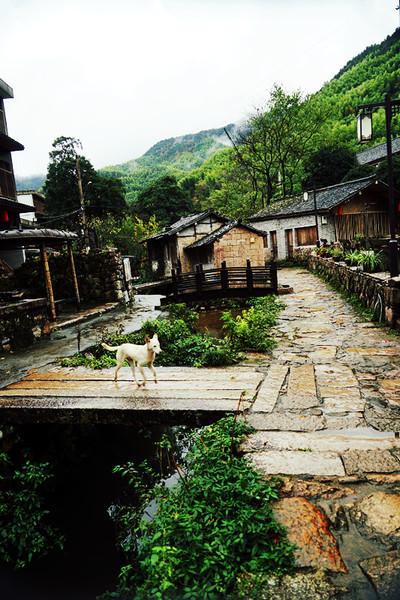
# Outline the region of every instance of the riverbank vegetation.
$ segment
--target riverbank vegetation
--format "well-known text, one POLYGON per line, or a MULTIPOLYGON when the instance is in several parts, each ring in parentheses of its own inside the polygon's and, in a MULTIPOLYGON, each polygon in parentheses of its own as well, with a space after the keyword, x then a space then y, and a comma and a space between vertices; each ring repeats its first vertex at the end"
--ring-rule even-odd
MULTIPOLYGON (((237 316, 233 316, 232 310, 224 311, 221 316, 223 337, 219 339, 197 329, 198 313, 182 304, 169 305, 169 317, 146 321, 138 332, 126 334, 111 334, 106 336, 107 342, 114 347, 124 343, 143 344, 145 336, 157 333, 163 351, 157 356, 157 364, 161 366, 190 366, 195 367, 232 365, 244 358, 242 353, 246 351, 269 352, 276 344, 272 329, 284 305, 274 296, 246 300, 246 307, 241 310, 237 316)), ((116 364, 114 351, 108 351, 98 344, 88 350, 61 361, 62 366, 69 367, 83 366, 96 369, 109 368, 116 364)))
POLYGON ((45 505, 43 497, 52 478, 51 468, 49 462, 34 462, 27 458, 18 463, 3 451, 0 455, 0 563, 6 564, 16 569, 22 569, 34 560, 47 555, 57 549, 62 550, 64 541, 63 537, 52 525, 49 519, 49 512, 45 505))
POLYGON ((235 588, 247 574, 283 574, 291 571, 294 565, 292 545, 288 542, 284 528, 274 520, 271 503, 279 497, 279 482, 264 480, 239 453, 239 445, 252 428, 244 422, 233 417, 227 417, 192 434, 189 443, 189 449, 181 464, 177 464, 172 445, 166 440, 161 444, 179 473, 178 483, 168 489, 162 481, 152 488, 152 477, 147 464, 137 471, 132 464, 117 467, 113 470, 125 479, 134 502, 119 511, 118 522, 126 563, 121 569, 117 591, 103 595, 102 599, 136 600, 179 598, 188 600, 226 598, 235 597, 235 588), (157 508, 153 516, 148 516, 149 502, 156 499, 157 508))

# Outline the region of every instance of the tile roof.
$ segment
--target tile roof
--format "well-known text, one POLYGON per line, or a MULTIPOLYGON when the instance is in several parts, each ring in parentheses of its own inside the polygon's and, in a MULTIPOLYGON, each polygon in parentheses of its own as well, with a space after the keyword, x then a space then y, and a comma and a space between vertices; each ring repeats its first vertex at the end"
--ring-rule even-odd
POLYGON ((208 216, 212 216, 216 217, 222 221, 227 221, 227 219, 210 210, 186 216, 181 218, 177 221, 169 226, 164 228, 162 231, 150 237, 146 238, 146 241, 152 240, 161 239, 165 237, 170 237, 174 235, 183 229, 202 220, 208 216))
MULTIPOLYGON (((361 165, 373 164, 378 162, 386 158, 387 154, 386 143, 383 143, 371 148, 365 150, 356 154, 357 163, 361 165)), ((394 138, 392 141, 392 153, 396 154, 400 153, 400 138, 394 138)))
MULTIPOLYGON (((318 212, 326 212, 347 201, 364 189, 368 187, 376 181, 375 175, 355 180, 354 180, 315 190, 316 194, 316 204, 318 212)), ((304 200, 303 194, 278 201, 274 203, 269 207, 258 212, 250 218, 250 222, 279 217, 312 213, 315 211, 313 190, 308 191, 308 199, 304 200)))
POLYGON ((232 229, 236 227, 241 227, 246 229, 258 235, 263 235, 263 233, 250 225, 244 224, 237 220, 235 221, 231 221, 223 225, 209 234, 200 239, 185 247, 185 250, 198 248, 207 245, 214 243, 218 239, 220 238, 232 229))
POLYGON ((15 241, 27 242, 37 240, 42 241, 63 240, 74 240, 78 239, 78 235, 73 232, 65 230, 59 230, 44 228, 39 228, 35 229, 18 229, 0 230, 0 242, 15 241))

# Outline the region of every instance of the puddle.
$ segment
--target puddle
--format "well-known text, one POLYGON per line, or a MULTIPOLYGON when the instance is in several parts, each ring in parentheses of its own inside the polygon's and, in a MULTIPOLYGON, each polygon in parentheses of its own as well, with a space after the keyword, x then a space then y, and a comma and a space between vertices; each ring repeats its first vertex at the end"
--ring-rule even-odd
MULTIPOLYGON (((196 328, 201 332, 207 332, 211 335, 218 338, 222 338, 224 334, 222 327, 221 315, 228 309, 212 309, 208 310, 203 310, 199 311, 199 319, 196 328)), ((231 314, 234 319, 244 309, 230 309, 231 314)))

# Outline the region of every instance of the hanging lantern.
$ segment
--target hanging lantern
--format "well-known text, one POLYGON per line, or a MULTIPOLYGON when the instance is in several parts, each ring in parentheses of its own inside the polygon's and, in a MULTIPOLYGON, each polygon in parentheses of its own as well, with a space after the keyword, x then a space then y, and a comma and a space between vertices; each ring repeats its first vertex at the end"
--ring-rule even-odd
POLYGON ((357 123, 357 135, 359 143, 363 143, 368 142, 372 140, 372 112, 362 112, 358 114, 357 123))

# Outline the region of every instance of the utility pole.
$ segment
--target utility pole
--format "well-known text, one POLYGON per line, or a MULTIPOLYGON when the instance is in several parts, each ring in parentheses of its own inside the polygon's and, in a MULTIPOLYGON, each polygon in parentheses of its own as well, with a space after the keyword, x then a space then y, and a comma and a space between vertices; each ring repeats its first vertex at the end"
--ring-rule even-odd
POLYGON ((398 6, 396 8, 397 11, 399 11, 399 27, 400 25, 400 0, 398 0, 398 6))
POLYGON ((81 174, 80 165, 80 159, 77 155, 76 162, 76 166, 78 187, 79 193, 80 202, 80 206, 81 214, 80 212, 81 229, 81 233, 83 241, 83 246, 85 250, 89 248, 89 241, 88 236, 86 216, 85 207, 85 202, 83 190, 81 174))

